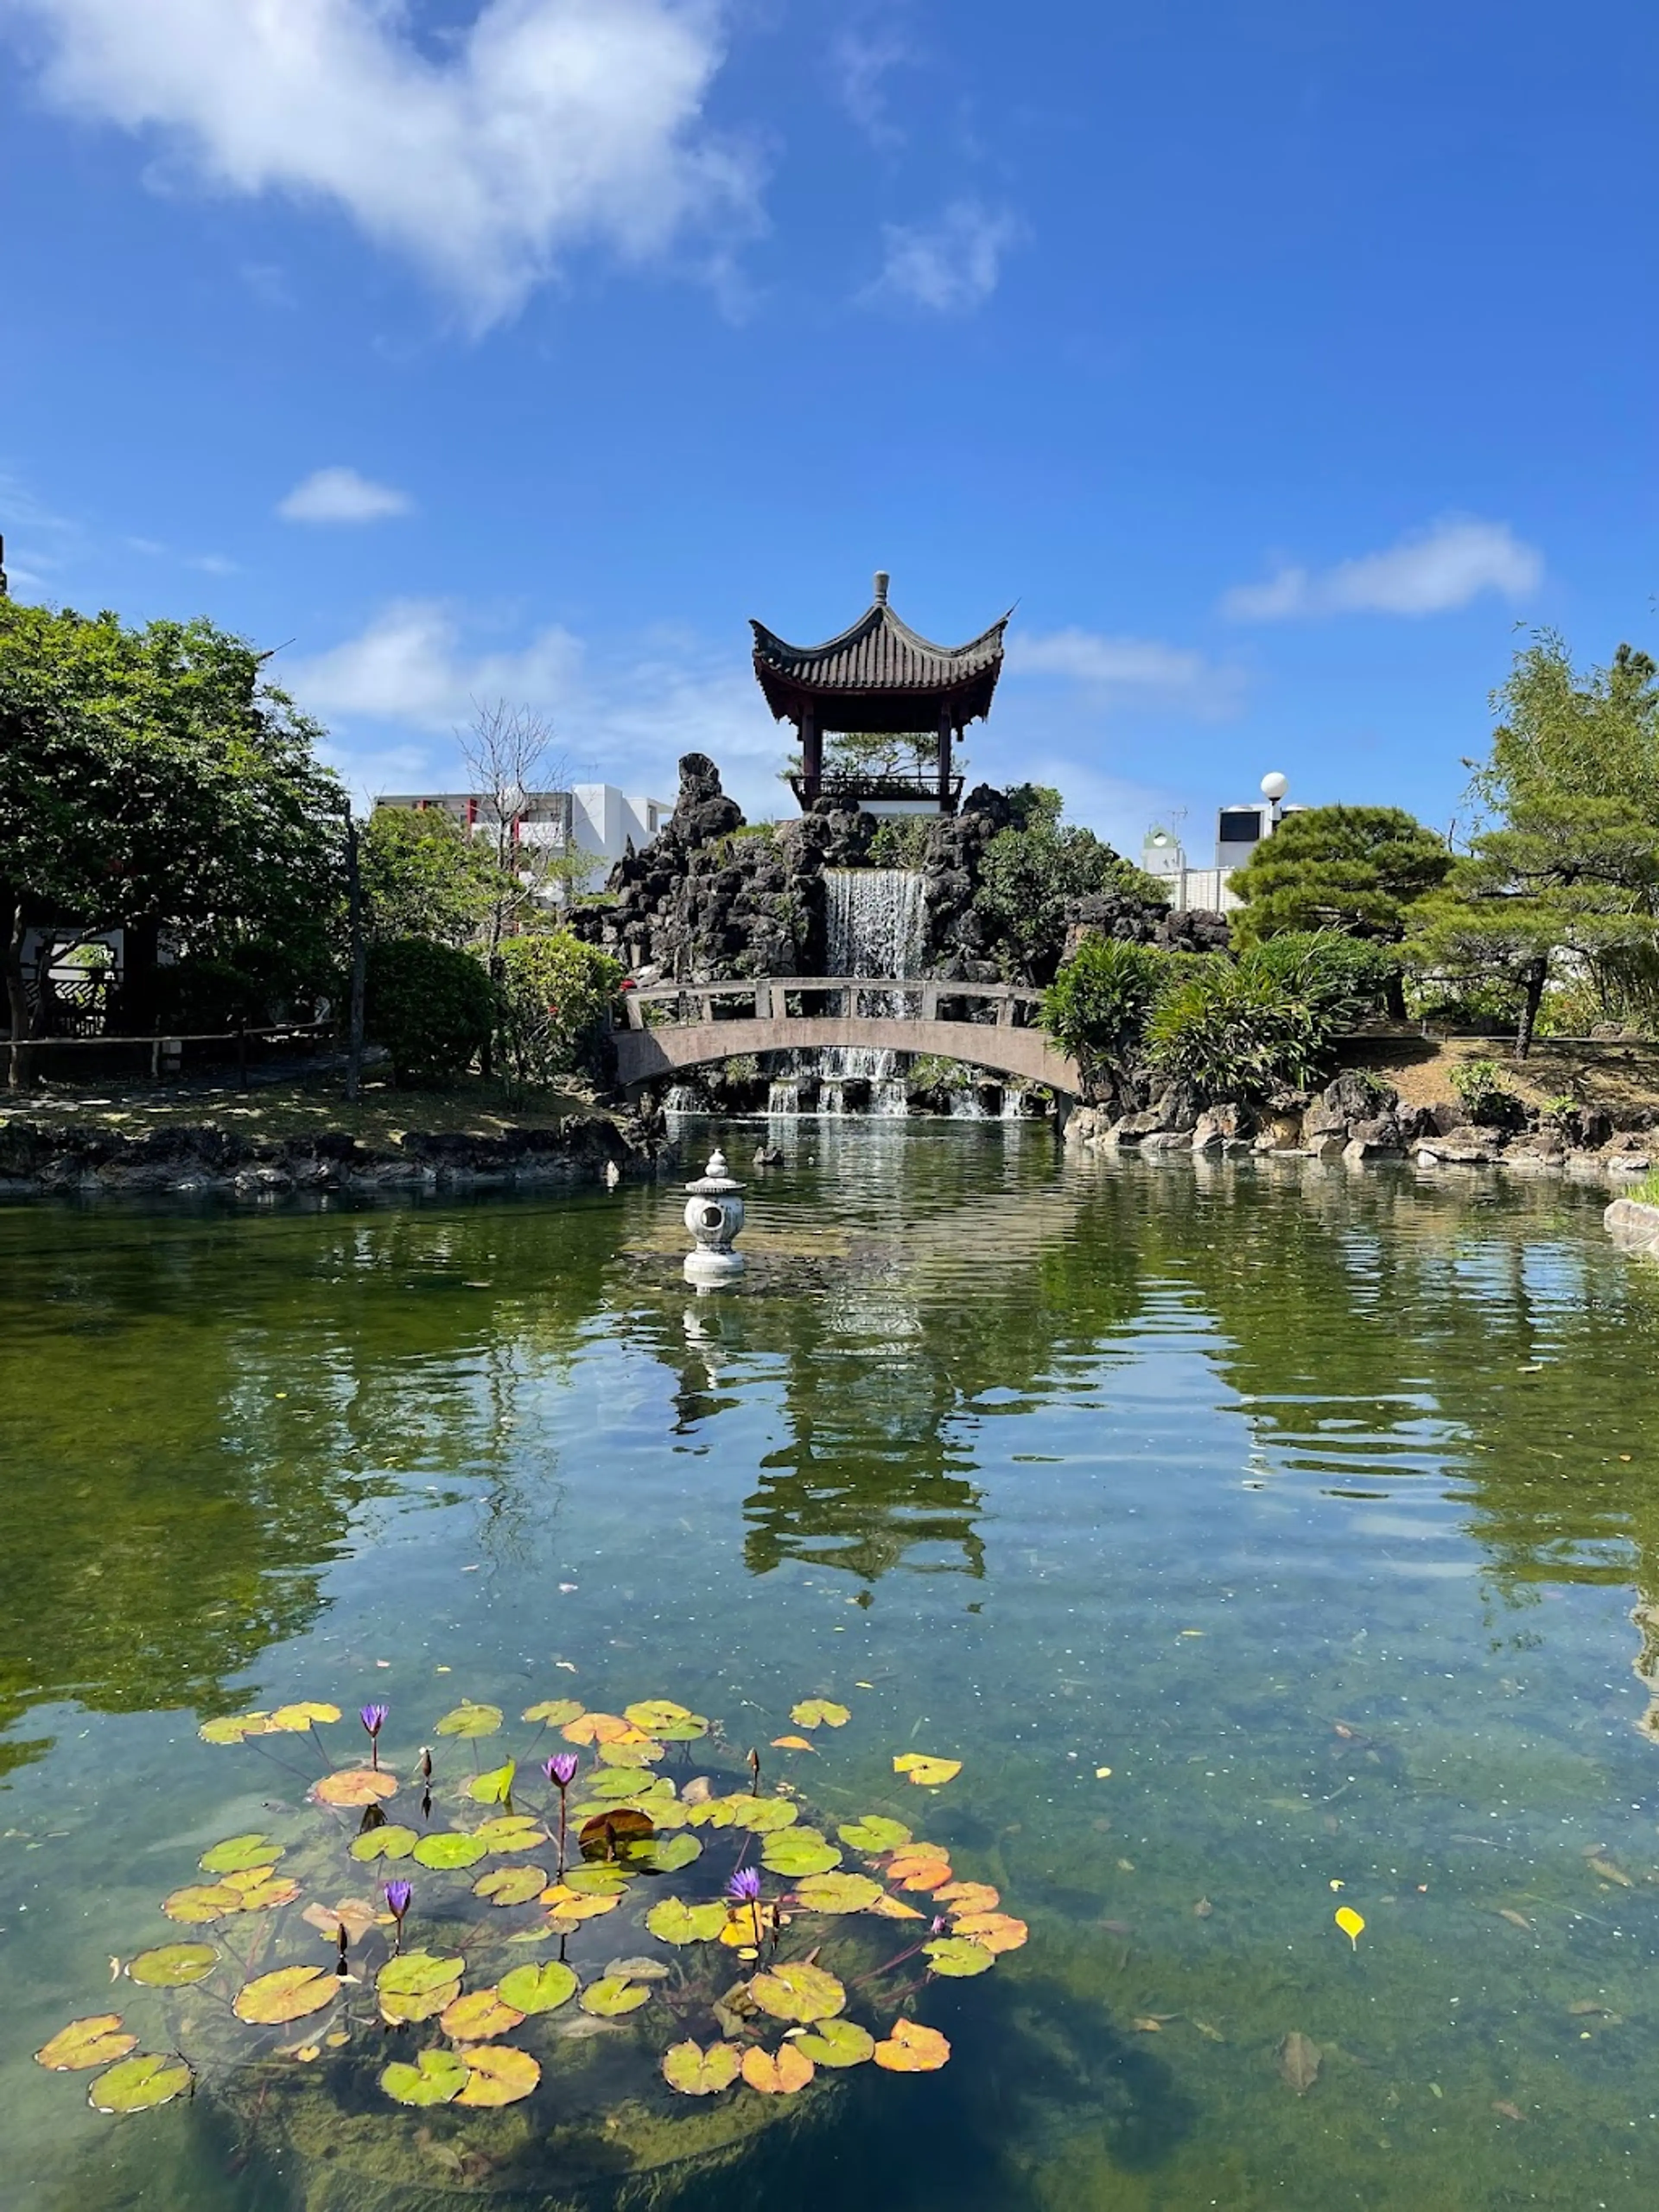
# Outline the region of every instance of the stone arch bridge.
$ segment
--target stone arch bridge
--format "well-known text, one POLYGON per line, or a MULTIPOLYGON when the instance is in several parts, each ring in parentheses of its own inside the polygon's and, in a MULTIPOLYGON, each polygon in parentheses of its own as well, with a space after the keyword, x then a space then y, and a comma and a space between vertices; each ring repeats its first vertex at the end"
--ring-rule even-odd
POLYGON ((1029 1083, 1048 1085, 1067 1104, 1082 1091, 1082 1077, 1076 1062, 1056 1047, 1034 1019, 1042 994, 1018 987, 915 979, 775 976, 708 984, 665 984, 624 993, 626 1025, 613 1030, 619 1081, 629 1088, 741 1055, 824 1048, 874 1048, 952 1059, 1029 1083))

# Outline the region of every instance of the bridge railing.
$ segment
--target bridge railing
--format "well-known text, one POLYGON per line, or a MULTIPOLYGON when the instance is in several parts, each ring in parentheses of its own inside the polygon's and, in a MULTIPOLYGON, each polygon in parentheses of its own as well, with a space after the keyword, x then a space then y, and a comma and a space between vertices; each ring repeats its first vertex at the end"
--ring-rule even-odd
POLYGON ((653 1025, 647 1017, 650 1006, 672 1007, 683 1020, 685 1001, 694 1005, 693 1020, 706 1024, 723 1019, 783 1020, 821 1017, 826 1011, 843 1018, 855 1017, 860 998, 877 994, 915 1002, 915 1014, 892 1016, 932 1021, 960 1018, 941 1012, 941 1006, 957 1000, 991 1003, 998 1026, 1033 1026, 1033 1010, 1041 1003, 1042 992, 1025 987, 919 978, 791 976, 742 979, 708 983, 667 983, 633 988, 622 994, 627 1027, 636 1030, 653 1025), (722 1014, 715 1008, 733 1002, 736 1009, 722 1014), (813 1001, 810 1012, 789 1001, 813 1001), (821 1003, 826 1000, 836 1002, 828 1009, 821 1003))

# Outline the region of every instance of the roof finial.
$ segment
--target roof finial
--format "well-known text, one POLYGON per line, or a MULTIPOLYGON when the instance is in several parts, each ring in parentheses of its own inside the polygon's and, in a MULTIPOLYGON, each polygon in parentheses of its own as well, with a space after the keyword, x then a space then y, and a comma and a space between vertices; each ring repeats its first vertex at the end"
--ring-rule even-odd
POLYGON ((874 574, 874 603, 878 605, 887 605, 890 580, 889 572, 878 570, 874 574))

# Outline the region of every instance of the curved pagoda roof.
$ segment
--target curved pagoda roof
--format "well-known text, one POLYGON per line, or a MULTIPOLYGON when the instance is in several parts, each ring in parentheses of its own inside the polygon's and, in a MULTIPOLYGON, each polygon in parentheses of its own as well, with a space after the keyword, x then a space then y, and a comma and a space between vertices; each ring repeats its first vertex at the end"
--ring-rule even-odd
POLYGON ((887 602, 888 575, 878 573, 872 604, 854 625, 823 644, 805 647, 787 643, 757 621, 752 621, 756 675, 775 719, 799 720, 810 705, 820 728, 853 732, 921 730, 935 727, 948 702, 957 727, 988 714, 1003 659, 1006 614, 973 641, 956 647, 942 647, 926 640, 899 619, 887 602))

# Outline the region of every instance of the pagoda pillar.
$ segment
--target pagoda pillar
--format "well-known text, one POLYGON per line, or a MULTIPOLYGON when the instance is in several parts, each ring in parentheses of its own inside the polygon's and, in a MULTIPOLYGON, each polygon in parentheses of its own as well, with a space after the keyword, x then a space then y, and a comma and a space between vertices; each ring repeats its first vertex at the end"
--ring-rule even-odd
POLYGON ((805 808, 809 810, 820 795, 823 763, 823 737, 814 704, 809 701, 803 708, 799 726, 801 750, 803 788, 805 808))
POLYGON ((941 815, 951 812, 951 748, 953 731, 951 702, 947 699, 940 704, 938 744, 938 801, 941 815))

